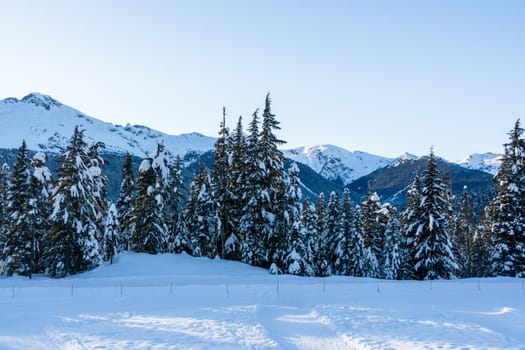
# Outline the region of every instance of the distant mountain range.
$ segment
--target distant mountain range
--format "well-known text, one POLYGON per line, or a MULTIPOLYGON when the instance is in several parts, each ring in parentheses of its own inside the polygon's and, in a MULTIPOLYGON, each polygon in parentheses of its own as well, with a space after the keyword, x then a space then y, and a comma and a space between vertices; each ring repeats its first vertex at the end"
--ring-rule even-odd
MULTIPOLYGON (((86 129, 87 142, 101 141, 106 144, 106 152, 113 161, 112 176, 116 177, 119 173, 117 166, 121 165, 122 154, 129 153, 139 159, 148 155, 155 151, 157 142, 162 141, 173 155, 179 154, 186 160, 189 167, 197 157, 204 156, 208 163, 213 163, 213 150, 215 138, 196 133, 177 135, 169 135, 141 125, 116 125, 93 118, 46 95, 38 93, 32 93, 20 99, 8 98, 0 101, 0 127, 2 134, 0 141, 0 158, 10 160, 9 150, 18 148, 24 138, 30 150, 43 151, 51 155, 61 153, 67 145, 75 126, 86 129)), ((408 164, 419 164, 423 158, 406 153, 394 159, 359 151, 349 151, 333 145, 313 145, 283 151, 284 155, 292 161, 301 163, 302 181, 307 193, 316 194, 322 191, 341 190, 345 185, 355 191, 355 196, 361 195, 366 182, 373 179, 374 185, 383 197, 390 199, 408 183, 417 165, 410 166, 411 171, 406 169, 408 164)), ((489 180, 499 167, 499 155, 492 153, 472 154, 460 162, 442 161, 455 171, 449 171, 452 180, 459 176, 475 179, 482 178, 489 180)), ((116 178, 110 180, 116 187, 120 179, 116 178)))

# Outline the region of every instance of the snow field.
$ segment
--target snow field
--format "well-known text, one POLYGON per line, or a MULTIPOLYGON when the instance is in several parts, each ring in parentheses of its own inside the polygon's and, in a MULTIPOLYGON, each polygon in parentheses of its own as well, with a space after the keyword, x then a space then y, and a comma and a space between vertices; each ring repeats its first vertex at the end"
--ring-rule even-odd
POLYGON ((56 280, 38 276, 31 280, 16 277, 0 279, 0 349, 325 349, 525 349, 525 291, 523 280, 506 278, 445 281, 391 281, 344 277, 312 278, 269 275, 267 271, 235 262, 194 258, 184 255, 168 255, 124 254, 117 258, 117 262, 80 275, 56 280))

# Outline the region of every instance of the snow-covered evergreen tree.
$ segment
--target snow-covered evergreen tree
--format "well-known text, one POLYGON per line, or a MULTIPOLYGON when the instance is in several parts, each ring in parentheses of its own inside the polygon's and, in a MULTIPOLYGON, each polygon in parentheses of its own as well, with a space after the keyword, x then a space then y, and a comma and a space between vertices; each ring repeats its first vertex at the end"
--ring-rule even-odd
POLYGON ((108 211, 105 220, 103 240, 103 244, 104 260, 113 263, 113 257, 119 253, 120 229, 120 225, 118 221, 118 217, 117 210, 115 204, 111 203, 108 207, 108 211))
POLYGON ((41 260, 44 249, 44 239, 50 227, 49 217, 51 213, 51 205, 50 198, 52 191, 52 180, 51 173, 46 164, 47 158, 44 153, 38 152, 33 157, 31 161, 32 176, 30 182, 30 201, 29 199, 30 210, 27 216, 28 225, 32 230, 34 238, 34 272, 41 272, 45 270, 41 260))
POLYGON ((403 251, 403 245, 401 237, 401 229, 398 217, 397 216, 393 207, 391 207, 393 211, 390 216, 384 233, 385 241, 383 256, 384 261, 382 265, 383 267, 383 276, 387 279, 400 279, 402 275, 403 251))
POLYGON ((5 241, 3 249, 4 263, 2 269, 2 274, 9 276, 16 274, 31 277, 36 265, 35 258, 35 239, 32 228, 27 220, 27 217, 31 209, 30 203, 31 195, 30 189, 31 175, 31 169, 25 140, 18 150, 17 157, 11 176, 7 199, 7 215, 9 222, 5 236, 5 241))
POLYGON ((471 199, 467 186, 464 186, 462 195, 461 206, 457 215, 456 216, 455 232, 452 239, 454 256, 455 256, 459 267, 459 273, 461 277, 472 277, 476 276, 476 272, 477 266, 475 266, 473 257, 474 253, 474 241, 476 233, 476 229, 473 217, 471 199))
POLYGON ((317 229, 318 221, 317 217, 316 208, 310 201, 309 197, 306 197, 303 204, 303 211, 301 217, 303 226, 305 230, 305 247, 306 251, 305 260, 308 265, 311 266, 313 275, 317 275, 317 268, 316 255, 319 248, 319 235, 317 229))
POLYGON ((97 191, 90 168, 91 161, 86 152, 86 144, 84 140, 84 131, 76 127, 66 151, 59 160, 58 180, 51 197, 53 208, 50 218, 52 223, 45 240, 44 262, 48 272, 53 277, 60 277, 88 270, 99 265, 101 261, 101 250, 98 240, 97 209, 93 200, 94 192, 97 191))
POLYGON ((87 154, 90 163, 87 163, 93 184, 92 189, 89 194, 91 198, 88 198, 88 201, 92 202, 94 210, 93 216, 93 221, 95 224, 95 236, 101 243, 103 239, 104 229, 104 222, 108 208, 107 207, 107 188, 108 179, 102 169, 105 163, 104 159, 103 159, 98 150, 105 147, 104 143, 100 142, 96 142, 89 147, 87 154))
POLYGON ((417 218, 421 216, 421 209, 420 205, 421 197, 421 187, 422 187, 420 174, 416 173, 414 179, 407 192, 407 204, 400 216, 401 230, 401 260, 400 279, 414 279, 414 271, 413 267, 415 263, 413 255, 415 240, 419 227, 417 218))
POLYGON ((309 256, 306 230, 301 217, 303 212, 302 202, 302 193, 300 188, 299 171, 297 164, 292 163, 288 170, 288 178, 285 196, 286 200, 286 205, 287 219, 285 256, 283 269, 286 273, 305 276, 313 276, 315 273, 314 269, 309 260, 309 256))
POLYGON ((258 111, 256 110, 252 116, 252 120, 249 127, 249 135, 247 144, 246 155, 245 175, 242 179, 242 191, 243 195, 242 200, 243 205, 241 218, 239 225, 239 237, 241 240, 241 261, 256 266, 269 267, 268 260, 268 252, 266 243, 265 228, 267 225, 266 207, 268 207, 269 197, 268 193, 262 190, 262 182, 265 175, 264 166, 260 157, 258 119, 258 111))
POLYGON ((278 149, 278 145, 282 145, 286 142, 278 139, 274 133, 275 130, 280 130, 279 124, 271 110, 271 103, 270 94, 268 93, 265 100, 265 106, 262 117, 262 124, 259 142, 259 156, 260 162, 259 166, 263 174, 259 186, 260 195, 259 196, 263 219, 262 228, 262 235, 266 243, 266 248, 268 252, 268 256, 272 261, 279 259, 280 250, 282 249, 282 242, 285 238, 284 226, 279 226, 282 220, 275 220, 281 214, 282 190, 285 186, 284 157, 283 153, 278 149))
POLYGON ((185 218, 188 234, 189 246, 193 255, 198 257, 205 256, 211 258, 217 257, 217 243, 221 225, 217 203, 215 201, 212 178, 209 169, 201 165, 197 174, 195 174, 190 186, 190 191, 185 218))
POLYGON ((362 231, 365 248, 368 248, 375 258, 376 259, 371 259, 377 262, 378 266, 374 268, 375 272, 368 271, 367 275, 371 277, 382 277, 384 258, 383 254, 384 250, 384 245, 386 225, 389 218, 389 212, 382 207, 379 196, 371 190, 371 185, 369 182, 366 200, 361 203, 362 227, 362 231))
POLYGON ((132 159, 130 154, 126 154, 123 165, 121 178, 122 178, 119 196, 116 207, 118 215, 118 221, 121 227, 121 232, 119 244, 119 250, 123 251, 127 251, 130 249, 129 245, 132 228, 131 227, 132 224, 131 215, 133 207, 133 199, 135 195, 135 183, 132 166, 132 159))
POLYGON ((321 276, 325 276, 329 275, 330 258, 327 254, 328 249, 327 246, 328 243, 325 239, 324 235, 326 228, 326 215, 327 217, 326 210, 325 197, 324 193, 320 193, 318 197, 316 208, 317 227, 316 231, 318 236, 316 240, 315 240, 317 244, 314 251, 315 257, 315 261, 316 275, 321 276))
POLYGON ((153 166, 153 158, 145 158, 141 163, 139 167, 137 179, 137 192, 133 202, 134 204, 131 214, 130 236, 131 250, 138 252, 146 252, 152 254, 157 254, 163 252, 166 246, 166 234, 167 228, 162 211, 163 199, 159 189, 161 185, 157 179, 157 174, 153 166))
POLYGON ((168 251, 174 253, 180 253, 187 249, 187 234, 183 216, 182 204, 184 200, 183 196, 184 190, 184 181, 182 173, 182 160, 179 154, 175 158, 175 162, 171 168, 170 191, 170 198, 168 201, 169 208, 168 237, 167 241, 168 247, 168 251))
POLYGON ((0 262, 5 258, 3 255, 3 249, 5 242, 5 234, 7 229, 8 221, 6 209, 7 207, 7 200, 9 169, 8 165, 5 162, 0 169, 0 262))
POLYGON ((413 219, 410 224, 415 231, 413 250, 414 272, 417 279, 447 279, 454 278, 458 268, 452 252, 452 245, 450 241, 449 215, 451 211, 451 204, 450 200, 447 196, 448 190, 445 184, 439 176, 438 172, 437 165, 433 151, 431 151, 429 157, 427 168, 423 175, 418 214, 413 219))
POLYGON ((518 119, 513 129, 509 134, 509 140, 505 145, 505 150, 500 168, 494 179, 495 184, 498 194, 491 204, 491 219, 492 223, 491 232, 493 249, 491 255, 492 264, 491 269, 494 275, 525 277, 525 141, 523 137, 524 130, 521 126, 518 119))
POLYGON ((223 111, 222 120, 220 124, 219 136, 216 140, 215 145, 215 156, 213 172, 213 183, 215 187, 213 190, 215 196, 214 201, 216 202, 219 218, 221 222, 221 231, 217 233, 217 252, 221 258, 225 258, 225 243, 228 238, 233 232, 228 219, 230 211, 230 203, 227 193, 229 189, 229 177, 227 176, 230 168, 228 151, 229 131, 226 125, 226 112, 223 106, 223 111))
POLYGON ((341 229, 338 236, 335 241, 336 245, 334 256, 334 273, 338 275, 355 275, 357 271, 361 271, 362 247, 356 241, 356 233, 357 235, 354 219, 354 214, 352 208, 352 203, 349 190, 345 187, 341 201, 340 208, 340 221, 341 229))
POLYGON ((339 195, 334 191, 330 194, 325 213, 326 222, 325 229, 322 235, 322 244, 321 249, 325 251, 323 255, 326 257, 328 263, 327 272, 328 275, 335 273, 334 268, 334 264, 336 260, 336 254, 338 242, 342 235, 341 208, 340 206, 339 195))
POLYGON ((240 260, 242 256, 241 249, 241 240, 239 237, 239 227, 244 208, 246 204, 246 198, 244 197, 245 183, 249 177, 247 158, 247 147, 245 137, 243 133, 242 117, 239 118, 235 132, 230 137, 227 144, 228 148, 228 158, 227 187, 225 195, 225 199, 226 205, 229 209, 226 226, 223 230, 226 236, 224 258, 234 260, 240 260))

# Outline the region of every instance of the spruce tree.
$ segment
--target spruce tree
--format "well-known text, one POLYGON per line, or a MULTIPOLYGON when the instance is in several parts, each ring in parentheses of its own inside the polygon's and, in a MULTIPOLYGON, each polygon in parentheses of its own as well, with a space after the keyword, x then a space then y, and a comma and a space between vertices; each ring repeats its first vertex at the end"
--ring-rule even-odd
POLYGON ((338 194, 334 190, 330 195, 326 208, 326 224, 324 232, 322 234, 322 248, 328 264, 326 273, 329 275, 335 273, 334 268, 334 264, 336 260, 336 253, 338 241, 343 234, 342 230, 341 213, 340 203, 338 194))
POLYGON ((138 252, 144 252, 152 254, 157 254, 164 251, 166 244, 165 240, 167 228, 162 211, 163 201, 160 189, 160 184, 157 178, 157 173, 154 168, 152 158, 145 158, 141 163, 139 167, 137 181, 137 192, 134 201, 134 205, 131 214, 131 230, 130 234, 131 250, 138 252))
POLYGON ((221 231, 216 234, 218 234, 217 245, 217 249, 218 253, 221 258, 225 258, 225 242, 232 232, 228 218, 230 210, 230 202, 227 197, 227 192, 229 188, 229 179, 227 175, 230 167, 229 162, 228 146, 229 136, 229 131, 226 125, 226 112, 224 106, 223 108, 222 120, 220 124, 219 136, 216 140, 215 145, 215 156, 213 174, 213 183, 215 187, 213 191, 215 196, 214 201, 216 201, 219 218, 221 222, 221 231))
POLYGON ((241 250, 241 241, 239 231, 239 227, 244 208, 247 203, 244 194, 244 186, 249 177, 247 158, 247 147, 242 125, 242 117, 239 117, 238 123, 235 131, 228 140, 228 153, 229 157, 228 162, 227 182, 228 186, 225 195, 225 199, 226 205, 229 209, 226 226, 223 230, 227 236, 225 244, 225 259, 240 260, 242 255, 241 250))
POLYGON ((303 212, 302 203, 302 193, 300 188, 299 171, 298 165, 293 162, 288 170, 288 178, 285 196, 286 208, 286 226, 287 224, 286 232, 284 260, 284 271, 291 274, 306 276, 313 276, 315 272, 309 260, 309 256, 306 230, 301 217, 303 212))
POLYGON ((42 264, 42 254, 44 250, 44 239, 50 227, 49 217, 51 213, 51 204, 50 197, 53 189, 51 173, 46 164, 47 158, 44 153, 38 152, 33 157, 31 161, 31 168, 32 174, 30 182, 30 201, 29 199, 30 210, 26 219, 34 237, 34 272, 42 272, 46 269, 42 264))
POLYGON ((396 280, 401 278, 402 274, 403 252, 403 245, 401 237, 401 230, 399 220, 395 212, 395 208, 391 207, 393 212, 389 215, 389 219, 384 233, 385 241, 383 256, 383 277, 387 279, 392 279, 396 280))
POLYGON ((365 201, 361 203, 362 227, 362 231, 365 248, 369 249, 373 257, 370 257, 377 262, 377 269, 374 265, 375 272, 368 271, 368 275, 371 277, 382 277, 381 271, 383 270, 384 256, 383 256, 385 240, 384 234, 386 229, 386 225, 388 221, 388 210, 385 211, 380 202, 379 196, 371 190, 371 185, 369 182, 367 194, 365 201))
POLYGON ((456 219, 455 232, 452 240, 453 244, 453 251, 459 267, 461 277, 474 277, 476 274, 476 270, 477 266, 474 265, 474 241, 476 230, 472 211, 472 207, 470 195, 467 186, 464 186, 461 202, 461 206, 456 219))
POLYGON ((201 165, 199 171, 194 177, 190 186, 190 193, 187 206, 185 219, 188 232, 188 243, 193 255, 199 257, 204 256, 212 258, 218 255, 217 247, 217 243, 221 225, 218 207, 213 192, 213 183, 209 169, 201 165))
POLYGON ((113 263, 113 257, 119 253, 120 229, 120 225, 118 219, 117 210, 115 204, 111 203, 108 207, 108 211, 105 220, 103 240, 103 244, 104 260, 113 263))
POLYGON ((358 269, 360 271, 360 259, 362 259, 362 251, 356 241, 355 236, 357 234, 354 219, 354 214, 352 210, 352 203, 349 190, 345 187, 341 201, 340 208, 341 208, 340 215, 341 229, 338 236, 335 241, 336 242, 334 268, 334 273, 338 275, 354 275, 358 269))
POLYGON ((413 267, 415 264, 412 254, 415 248, 415 240, 419 227, 419 222, 417 219, 422 215, 420 206, 421 196, 421 189, 422 187, 420 174, 417 172, 412 183, 407 191, 407 204, 400 216, 401 230, 401 258, 400 279, 414 279, 414 271, 413 267))
POLYGON ((265 231, 266 220, 265 216, 267 204, 269 200, 268 194, 262 191, 262 182, 265 175, 264 168, 260 157, 259 140, 258 117, 257 109, 252 116, 252 120, 249 127, 249 135, 246 152, 246 162, 244 174, 241 181, 243 194, 242 201, 243 205, 241 219, 239 225, 239 237, 241 240, 241 261, 251 265, 263 267, 269 267, 265 231))
POLYGON ((131 215, 133 207, 133 199, 135 195, 135 183, 132 166, 132 159, 130 154, 128 152, 125 157, 121 174, 122 179, 119 196, 116 207, 118 215, 118 221, 121 227, 121 233, 119 243, 119 250, 124 251, 129 251, 130 247, 129 248, 130 237, 132 229, 131 225, 132 225, 131 215))
POLYGON ((0 169, 0 261, 4 259, 3 253, 3 249, 6 239, 5 235, 9 221, 8 219, 6 210, 7 206, 7 195, 9 183, 8 181, 9 173, 9 167, 5 162, 0 169))
POLYGON ((284 181, 285 176, 284 167, 284 154, 278 149, 278 145, 282 145, 286 142, 277 138, 274 133, 275 130, 280 130, 279 124, 271 110, 271 103, 270 94, 268 93, 265 100, 265 107, 263 111, 261 132, 259 142, 260 162, 259 166, 264 174, 259 184, 260 195, 258 196, 260 200, 263 213, 262 234, 265 241, 268 252, 268 257, 273 260, 277 259, 285 233, 277 225, 281 224, 281 220, 276 220, 278 215, 282 214, 280 206, 282 190, 285 186, 284 181))
POLYGON ((48 272, 53 277, 60 277, 88 270, 99 265, 101 261, 101 248, 96 237, 99 236, 97 218, 98 209, 93 201, 93 193, 98 190, 95 186, 92 174, 88 167, 92 163, 86 152, 86 144, 84 140, 84 131, 76 127, 66 151, 59 160, 58 180, 51 196, 51 200, 53 209, 50 217, 52 222, 51 226, 45 238, 44 262, 48 272))
POLYGON ((326 228, 326 216, 325 195, 321 192, 318 197, 316 209, 316 213, 317 223, 316 222, 317 229, 316 229, 318 237, 315 241, 316 241, 315 260, 316 275, 321 276, 325 276, 329 275, 330 258, 327 254, 328 250, 327 245, 328 243, 325 239, 324 235, 326 228))
POLYGON ((491 255, 492 264, 491 269, 494 275, 525 277, 525 141, 522 136, 524 131, 518 119, 513 129, 509 134, 509 141, 505 145, 505 151, 499 171, 493 179, 498 193, 496 197, 491 204, 491 220, 492 224, 491 231, 493 249, 491 255))
POLYGON ((414 272, 417 279, 447 279, 454 278, 458 268, 452 252, 452 245, 449 238, 450 234, 450 229, 449 216, 451 204, 447 194, 449 192, 445 184, 439 176, 437 168, 437 163, 433 151, 431 151, 429 157, 426 170, 423 175, 419 208, 419 212, 412 222, 413 227, 415 227, 415 235, 412 256, 415 263, 414 268, 414 272))
POLYGON ((172 253, 180 253, 187 249, 187 238, 186 229, 183 216, 182 204, 184 200, 183 196, 185 191, 182 170, 183 166, 181 157, 178 154, 171 169, 171 176, 169 189, 170 197, 168 200, 169 209, 168 216, 168 251, 172 253))
POLYGON ((312 275, 317 275, 317 267, 316 256, 320 242, 319 241, 319 235, 317 229, 318 221, 317 217, 316 208, 310 201, 309 197, 306 197, 303 204, 303 210, 301 218, 302 220, 302 224, 305 230, 305 260, 308 265, 312 267, 312 275))
POLYGON ((104 231, 104 221, 108 210, 107 205, 107 201, 108 181, 107 177, 103 171, 103 166, 105 165, 105 161, 99 152, 99 149, 105 148, 105 144, 101 142, 96 142, 88 148, 87 155, 89 160, 87 164, 91 177, 92 185, 92 189, 89 193, 90 197, 88 199, 93 205, 94 212, 93 217, 95 236, 100 242, 102 242, 104 231))
POLYGON ((18 150, 16 162, 14 166, 8 191, 7 200, 7 215, 9 222, 5 236, 5 241, 3 249, 3 255, 5 259, 2 269, 2 274, 9 276, 16 274, 31 277, 35 267, 35 241, 34 232, 27 221, 27 217, 31 209, 30 203, 31 195, 30 191, 31 171, 25 140, 18 150))

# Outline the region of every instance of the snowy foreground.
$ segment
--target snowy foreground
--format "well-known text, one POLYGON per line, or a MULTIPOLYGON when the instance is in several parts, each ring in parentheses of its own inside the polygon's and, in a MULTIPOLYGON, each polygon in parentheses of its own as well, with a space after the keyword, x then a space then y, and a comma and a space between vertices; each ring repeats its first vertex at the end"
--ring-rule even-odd
POLYGON ((103 266, 94 271, 73 277, 57 280, 40 277, 29 280, 22 278, 0 278, 0 349, 324 349, 525 349, 525 292, 522 280, 506 278, 424 282, 410 281, 388 281, 345 277, 309 278, 269 275, 267 271, 234 262, 193 258, 186 255, 159 255, 127 254, 119 257, 117 264, 103 266))

